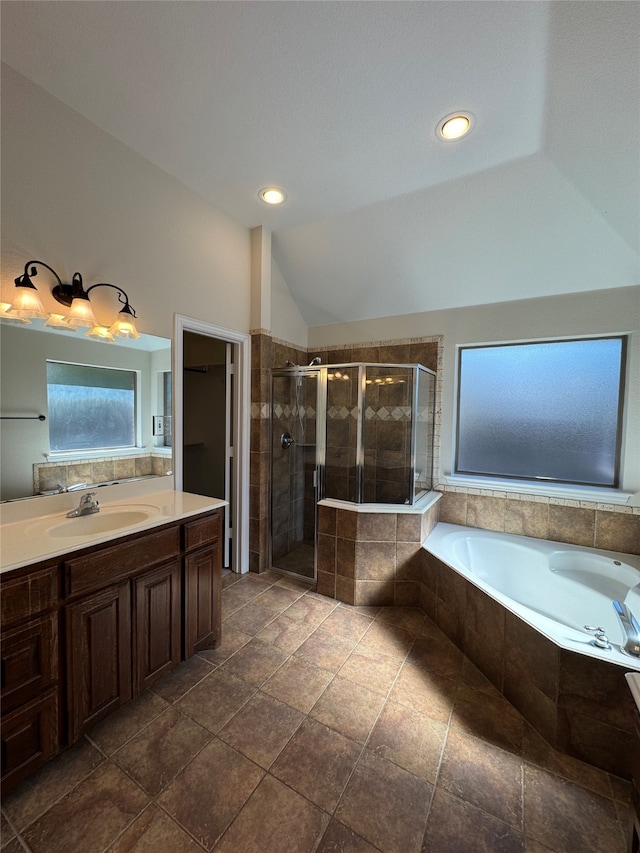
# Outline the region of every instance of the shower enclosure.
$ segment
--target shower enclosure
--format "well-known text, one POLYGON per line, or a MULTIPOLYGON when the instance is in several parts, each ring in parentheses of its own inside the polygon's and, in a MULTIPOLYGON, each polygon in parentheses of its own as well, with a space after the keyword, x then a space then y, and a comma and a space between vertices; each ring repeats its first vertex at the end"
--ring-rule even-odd
POLYGON ((328 498, 359 504, 413 505, 432 488, 434 410, 435 406, 435 373, 421 365, 358 364, 273 368, 271 398, 271 566, 310 578, 315 577, 316 508, 319 499, 328 498))

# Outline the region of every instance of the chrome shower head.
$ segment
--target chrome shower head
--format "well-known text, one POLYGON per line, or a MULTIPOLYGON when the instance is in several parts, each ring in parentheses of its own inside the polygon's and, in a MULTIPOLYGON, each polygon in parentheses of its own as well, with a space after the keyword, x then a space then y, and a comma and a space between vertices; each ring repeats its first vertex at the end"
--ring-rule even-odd
POLYGON ((308 366, 320 365, 322 363, 322 359, 319 357, 314 357, 310 362, 308 366))

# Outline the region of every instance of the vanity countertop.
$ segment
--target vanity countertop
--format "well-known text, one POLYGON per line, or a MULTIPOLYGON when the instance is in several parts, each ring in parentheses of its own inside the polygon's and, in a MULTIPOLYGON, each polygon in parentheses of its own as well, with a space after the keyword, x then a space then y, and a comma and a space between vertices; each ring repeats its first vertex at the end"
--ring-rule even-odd
POLYGON ((39 498, 29 502, 34 508, 19 507, 15 511, 11 504, 3 508, 0 530, 0 574, 12 570, 100 544, 226 506, 227 501, 169 489, 154 491, 144 489, 141 493, 125 491, 122 485, 110 492, 99 490, 100 513, 68 520, 67 512, 78 505, 81 492, 61 495, 55 503, 53 498, 39 498), (122 518, 122 526, 109 526, 111 520, 115 523, 122 518), (94 528, 102 525, 108 528, 97 532, 94 528), (78 533, 73 529, 78 523, 78 533))

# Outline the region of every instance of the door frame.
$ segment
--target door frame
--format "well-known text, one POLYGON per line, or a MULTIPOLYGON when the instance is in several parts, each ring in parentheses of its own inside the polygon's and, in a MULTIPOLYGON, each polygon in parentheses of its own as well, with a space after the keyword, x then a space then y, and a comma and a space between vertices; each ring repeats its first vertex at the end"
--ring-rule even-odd
POLYGON ((232 515, 234 522, 233 528, 232 571, 239 573, 249 572, 249 495, 251 340, 250 335, 175 313, 172 355, 172 374, 174 378, 173 401, 173 448, 175 489, 181 491, 183 483, 183 371, 184 361, 183 338, 184 332, 191 332, 224 341, 234 346, 235 395, 233 401, 233 440, 235 461, 232 488, 232 515))

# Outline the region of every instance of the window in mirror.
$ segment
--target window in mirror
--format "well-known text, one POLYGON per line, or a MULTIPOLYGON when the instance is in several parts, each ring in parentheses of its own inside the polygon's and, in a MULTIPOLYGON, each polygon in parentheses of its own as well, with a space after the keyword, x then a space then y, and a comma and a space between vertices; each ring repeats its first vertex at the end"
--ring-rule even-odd
POLYGON ((50 451, 95 450, 136 447, 137 371, 47 361, 47 386, 50 451))
POLYGON ((164 440, 164 446, 172 447, 172 431, 171 427, 172 421, 172 379, 170 370, 163 373, 163 405, 165 421, 164 440))

